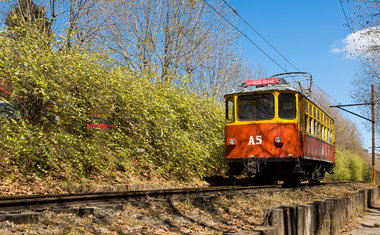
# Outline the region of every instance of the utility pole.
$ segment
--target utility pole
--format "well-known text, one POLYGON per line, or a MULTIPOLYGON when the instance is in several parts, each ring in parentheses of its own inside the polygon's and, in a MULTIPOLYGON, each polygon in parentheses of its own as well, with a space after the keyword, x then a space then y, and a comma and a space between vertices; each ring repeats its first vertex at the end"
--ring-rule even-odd
POLYGON ((371 85, 371 102, 372 120, 372 172, 373 184, 376 184, 375 177, 375 171, 376 173, 375 166, 375 114, 374 107, 375 109, 374 94, 374 85, 371 85))
POLYGON ((375 115, 375 109, 374 90, 374 85, 371 85, 371 103, 353 104, 340 105, 330 106, 331 108, 334 107, 335 107, 352 114, 371 122, 372 124, 372 183, 375 184, 376 184, 375 175, 376 177, 375 162, 375 115), (360 106, 362 105, 371 105, 371 119, 369 119, 365 117, 350 111, 343 108, 341 107, 354 106, 360 106))

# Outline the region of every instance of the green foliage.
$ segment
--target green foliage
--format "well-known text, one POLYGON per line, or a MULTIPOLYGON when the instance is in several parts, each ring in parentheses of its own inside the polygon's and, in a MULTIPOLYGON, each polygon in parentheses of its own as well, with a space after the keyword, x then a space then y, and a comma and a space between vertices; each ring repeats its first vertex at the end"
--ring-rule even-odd
POLYGON ((96 63, 96 55, 87 54, 76 51, 58 51, 52 50, 50 46, 52 42, 46 37, 28 38, 21 40, 16 40, 5 35, 0 35, 0 79, 12 89, 14 101, 18 107, 23 118, 30 123, 38 125, 46 125, 56 116, 63 116, 62 121, 68 125, 79 118, 88 115, 95 106, 102 106, 106 101, 99 93, 103 92, 101 83, 107 71, 101 66, 96 63))
POLYGON ((33 0, 19 0, 10 12, 8 12, 5 22, 9 29, 13 29, 12 36, 15 37, 25 37, 28 30, 32 30, 37 29, 34 33, 44 34, 46 33, 50 33, 50 27, 51 23, 46 16, 44 9, 36 4, 33 0))
POLYGON ((207 98, 197 96, 188 91, 164 84, 151 83, 151 73, 135 74, 125 69, 111 66, 106 56, 80 51, 64 51, 54 50, 54 44, 45 37, 31 37, 17 40, 4 34, 0 38, 0 81, 11 88, 12 94, 8 99, 16 104, 21 114, 21 119, 1 119, 0 152, 2 157, 0 161, 0 176, 17 172, 27 175, 34 173, 40 175, 62 173, 85 177, 96 174, 112 174, 116 172, 122 172, 126 174, 160 175, 171 179, 189 179, 193 177, 199 177, 216 170, 223 164, 223 108, 221 104, 207 98), (82 120, 92 116, 97 116, 112 121, 115 127, 104 130, 84 127, 82 120))
POLYGON ((151 83, 143 76, 125 81, 126 85, 124 90, 120 87, 123 92, 119 93, 114 103, 116 107, 112 114, 116 117, 115 121, 120 124, 120 130, 131 138, 135 146, 135 151, 141 162, 158 167, 160 173, 169 177, 173 176, 180 178, 191 176, 201 176, 209 171, 218 167, 223 158, 223 115, 222 106, 212 100, 199 97, 184 90, 180 90, 176 87, 155 84, 151 83))
POLYGON ((335 174, 327 174, 326 178, 327 180, 342 181, 364 181, 369 179, 369 168, 367 162, 361 157, 357 154, 343 148, 337 146, 336 151, 336 165, 334 169, 335 174))

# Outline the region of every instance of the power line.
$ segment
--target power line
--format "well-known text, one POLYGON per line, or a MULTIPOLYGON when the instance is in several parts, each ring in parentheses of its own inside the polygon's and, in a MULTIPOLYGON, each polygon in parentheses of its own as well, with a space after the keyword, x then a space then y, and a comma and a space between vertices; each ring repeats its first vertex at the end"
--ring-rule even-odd
MULTIPOLYGON (((258 49, 274 63, 286 72, 289 72, 278 63, 261 48, 251 39, 249 38, 247 34, 241 31, 238 27, 234 25, 205 0, 201 0, 228 23, 237 31, 246 38, 258 49)), ((256 30, 234 9, 224 0, 221 0, 224 4, 228 6, 242 21, 247 25, 258 35, 274 50, 287 62, 292 66, 299 72, 301 71, 292 63, 281 53, 266 39, 256 30)), ((340 102, 339 102, 320 87, 314 83, 313 83, 315 87, 316 87, 323 93, 331 99, 337 103, 342 103, 340 102)), ((292 76, 290 77, 294 80, 296 79, 292 76)))
POLYGON ((238 27, 233 24, 225 17, 212 6, 205 0, 202 0, 203 2, 215 12, 229 24, 237 31, 242 35, 250 42, 259 50, 274 63, 279 67, 286 72, 289 72, 284 68, 270 56, 261 48, 251 39, 248 36, 248 35, 241 31, 238 27))
POLYGON ((275 51, 287 62, 294 68, 299 72, 301 71, 292 63, 281 53, 267 40, 256 30, 246 21, 243 17, 224 0, 222 0, 225 5, 226 5, 247 25, 265 42, 275 51))

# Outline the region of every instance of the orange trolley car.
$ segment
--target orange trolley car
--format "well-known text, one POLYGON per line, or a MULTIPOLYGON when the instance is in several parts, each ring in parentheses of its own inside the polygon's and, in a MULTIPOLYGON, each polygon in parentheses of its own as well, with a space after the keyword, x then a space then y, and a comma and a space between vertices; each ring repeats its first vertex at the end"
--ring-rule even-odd
POLYGON ((311 84, 312 74, 301 72, 295 72, 275 75, 267 79, 246 81, 238 90, 225 95, 226 113, 225 140, 225 157, 229 167, 229 174, 240 174, 245 168, 250 177, 256 183, 272 183, 279 180, 284 181, 285 185, 297 185, 303 180, 307 180, 312 184, 318 183, 325 176, 325 172, 331 173, 335 163, 334 130, 334 122, 331 116, 308 97, 307 93, 302 91, 302 86, 298 89, 286 82, 285 78, 302 75, 307 77, 311 84))

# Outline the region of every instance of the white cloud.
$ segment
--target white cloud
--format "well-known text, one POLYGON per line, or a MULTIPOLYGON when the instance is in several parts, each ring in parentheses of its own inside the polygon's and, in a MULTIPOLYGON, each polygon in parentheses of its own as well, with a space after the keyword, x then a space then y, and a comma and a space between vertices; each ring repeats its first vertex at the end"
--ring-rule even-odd
POLYGON ((347 57, 352 58, 362 57, 369 58, 379 56, 380 52, 380 26, 368 28, 352 33, 345 38, 341 43, 344 44, 340 47, 335 47, 330 50, 331 53, 338 53, 345 52, 347 57))

